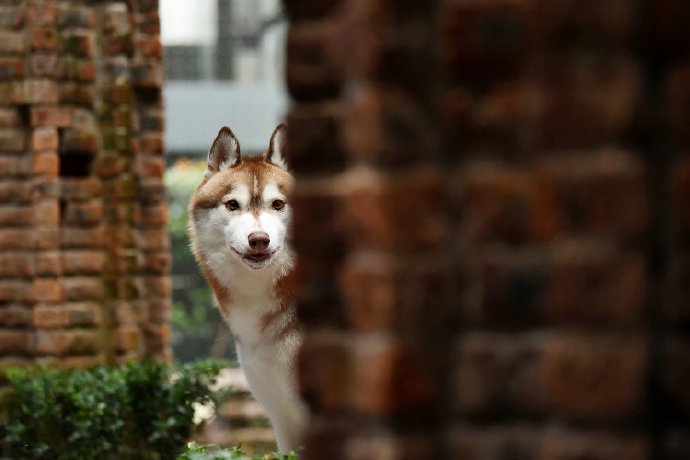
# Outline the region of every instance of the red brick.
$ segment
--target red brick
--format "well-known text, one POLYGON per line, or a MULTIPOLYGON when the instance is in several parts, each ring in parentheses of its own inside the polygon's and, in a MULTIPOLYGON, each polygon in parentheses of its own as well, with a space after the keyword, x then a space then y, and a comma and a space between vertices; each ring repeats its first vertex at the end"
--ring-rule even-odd
POLYGON ((24 131, 20 129, 0 129, 0 151, 11 152, 23 152, 26 148, 26 135, 24 131))
POLYGON ((690 378, 690 341, 685 338, 678 336, 666 338, 661 346, 661 375, 662 393, 669 402, 673 412, 680 413, 686 413, 690 408, 690 396, 687 391, 690 378))
POLYGON ((32 140, 32 145, 34 150, 49 150, 53 151, 58 149, 59 141, 57 129, 52 127, 42 127, 33 129, 32 140))
POLYGON ((290 142, 288 156, 288 163, 293 171, 306 174, 317 171, 339 171, 344 169, 347 160, 346 155, 342 125, 344 117, 344 107, 336 103, 325 107, 321 104, 305 105, 292 108, 288 115, 288 126, 290 142), (328 156, 323 154, 329 152, 328 156))
POLYGON ((84 6, 70 3, 68 4, 60 4, 57 13, 57 22, 60 27, 65 28, 74 27, 93 28, 96 24, 96 15, 92 6, 84 6))
POLYGON ((61 139, 60 148, 63 150, 96 153, 98 149, 98 133, 90 129, 66 129, 63 133, 61 139))
POLYGON ((22 54, 25 49, 25 41, 23 32, 12 32, 2 30, 4 31, 0 31, 0 54, 22 54))
POLYGON ((31 188, 29 183, 16 181, 2 178, 4 179, 0 183, 0 203, 17 203, 26 204, 31 202, 31 188))
POLYGON ((567 337, 555 338, 544 344, 543 373, 547 403, 554 412, 566 418, 578 420, 597 421, 621 420, 635 416, 644 401, 648 353, 646 342, 640 336, 627 339, 611 337, 590 337, 567 337))
POLYGON ((125 351, 136 350, 139 348, 140 340, 140 333, 138 327, 134 326, 128 327, 119 327, 117 331, 116 345, 117 351, 125 351))
POLYGON ((69 315, 67 309, 60 307, 36 307, 33 309, 32 322, 33 327, 40 329, 47 329, 60 328, 69 325, 69 315))
POLYGON ((6 156, 0 154, 0 177, 23 176, 27 176, 31 170, 31 165, 26 157, 16 156, 6 156))
POLYGON ((65 251, 62 255, 62 260, 63 274, 68 275, 93 274, 99 274, 103 269, 104 256, 102 252, 98 251, 65 251))
POLYGON ((52 224, 56 225, 59 224, 59 206, 57 200, 44 200, 34 204, 34 213, 33 220, 38 225, 48 225, 52 224))
POLYGON ((139 88, 162 88, 164 79, 163 70, 161 63, 155 60, 149 60, 144 62, 135 63, 132 69, 132 76, 134 85, 139 88))
POLYGON ((57 276, 62 274, 62 268, 60 254, 57 252, 45 252, 37 252, 35 256, 35 269, 36 275, 43 276, 57 276))
POLYGON ((68 203, 63 222, 67 224, 90 225, 94 225, 99 223, 103 217, 103 207, 102 202, 93 200, 85 203, 68 203))
POLYGON ((641 102, 643 83, 641 71, 637 63, 625 58, 613 59, 606 57, 582 59, 563 57, 549 58, 556 62, 547 61, 544 66, 546 70, 538 80, 534 82, 536 93, 532 97, 540 102, 534 109, 533 123, 539 145, 545 148, 590 148, 616 141, 632 128, 638 114, 638 107, 641 102))
POLYGON ((332 24, 322 23, 310 23, 293 26, 289 31, 286 44, 287 60, 286 76, 289 92, 293 98, 305 101, 323 99, 336 96, 340 90, 342 73, 337 65, 337 61, 332 58, 332 47, 337 41, 337 31, 332 24))
POLYGON ((57 73, 58 63, 57 54, 47 54, 35 53, 28 57, 28 65, 31 75, 38 78, 51 78, 56 77, 57 73))
POLYGON ((300 390, 303 397, 312 407, 318 407, 320 411, 329 412, 346 409, 352 385, 352 355, 348 345, 347 337, 343 335, 313 333, 307 337, 300 351, 300 356, 298 362, 298 378, 300 382, 300 390))
POLYGON ((34 300, 33 283, 21 281, 16 281, 0 280, 0 302, 30 302, 34 300))
POLYGON ((60 246, 64 248, 93 248, 102 247, 104 240, 104 231, 102 227, 97 227, 91 229, 69 228, 62 231, 60 235, 60 246))
POLYGON ((31 249, 33 246, 33 239, 31 233, 23 229, 0 229, 0 249, 31 249))
POLYGON ((528 2, 510 2, 501 1, 490 4, 479 2, 446 2, 440 13, 440 42, 439 46, 442 62, 451 79, 458 80, 505 77, 514 76, 522 70, 532 49, 533 32, 530 27, 528 2), (505 30, 504 34, 497 35, 490 32, 498 28, 505 30))
POLYGON ((57 49, 58 39, 57 30, 52 27, 37 27, 29 29, 28 40, 29 46, 32 51, 54 51, 57 49))
POLYGON ((167 253, 140 253, 138 256, 138 265, 139 269, 142 273, 169 274, 172 264, 171 256, 167 253))
POLYGON ((25 306, 18 306, 8 305, 0 308, 0 324, 7 327, 24 327, 30 324, 31 320, 31 313, 29 308, 25 306))
POLYGON ((40 175, 57 176, 59 173, 59 155, 55 152, 42 152, 34 155, 33 160, 33 175, 40 175))
POLYGON ((167 222, 167 208, 163 205, 156 206, 138 206, 135 210, 135 221, 139 227, 159 228, 164 226, 167 222))
POLYGON ((412 174, 387 177, 378 177, 361 171, 349 179, 353 181, 348 193, 343 199, 344 224, 348 238, 354 248, 375 248, 380 250, 401 251, 412 249, 419 251, 433 249, 446 241, 448 230, 444 206, 445 200, 439 176, 432 171, 421 171, 412 174))
POLYGON ((31 118, 31 126, 46 126, 65 127, 70 126, 72 122, 71 111, 67 108, 56 106, 39 106, 30 108, 31 118))
POLYGON ((56 7, 55 2, 40 0, 32 0, 28 9, 28 23, 31 25, 51 25, 55 23, 56 13, 56 7))
POLYGON ((542 441, 539 458, 551 460, 567 460, 577 458, 585 458, 595 460, 612 460, 616 459, 647 460, 653 458, 650 442, 644 435, 637 435, 619 436, 600 431, 578 432, 570 432, 559 430, 552 430, 547 432, 542 441))
POLYGON ((146 251, 167 250, 169 247, 169 239, 167 235, 164 231, 154 230, 138 230, 135 236, 138 248, 141 250, 146 251))
POLYGON ((94 30, 79 30, 63 33, 60 39, 60 49, 63 53, 83 57, 93 57, 96 49, 96 36, 94 30))
POLYGON ((31 277, 34 273, 33 254, 29 252, 0 252, 0 278, 23 277, 31 277))
POLYGON ((45 250, 57 249, 59 246, 59 241, 60 233, 58 228, 42 228, 38 227, 34 232, 35 246, 36 249, 45 250))
POLYGON ((97 300, 102 298, 103 294, 103 284, 100 278, 73 277, 71 278, 65 278, 62 282, 64 286, 65 296, 67 300, 79 301, 86 300, 97 300))
POLYGON ((21 127, 23 124, 21 116, 17 107, 8 107, 6 108, 0 108, 0 128, 14 128, 21 127))
POLYGON ((62 283, 59 279, 53 278, 39 278, 34 281, 35 296, 38 301, 45 302, 59 302, 63 300, 64 296, 64 291, 62 283))
POLYGON ((160 37, 156 35, 142 35, 137 38, 137 42, 136 47, 141 53, 143 57, 161 59, 163 54, 163 48, 161 42, 160 37))
POLYGON ((32 334, 25 331, 11 330, 0 330, 0 351, 3 355, 22 354, 26 354, 30 353, 32 349, 31 342, 32 334))
POLYGON ((509 452, 518 458, 531 459, 543 459, 538 455, 539 447, 539 431, 533 427, 526 425, 520 425, 510 426, 506 424, 500 424, 481 428, 468 425, 454 427, 449 433, 449 460, 498 460, 504 457, 505 453, 509 452))
POLYGON ((103 316, 102 312, 103 306, 95 303, 75 303, 73 304, 67 304, 68 318, 69 324, 72 326, 96 326, 101 325, 103 320, 102 316, 103 316))
POLYGON ((0 7, 0 27, 4 29, 20 29, 24 25, 26 17, 26 5, 4 5, 0 7))
POLYGON ((161 353, 165 356, 168 352, 166 349, 170 346, 172 335, 172 326, 168 323, 162 323, 158 324, 152 323, 147 323, 144 328, 144 337, 146 352, 149 356, 161 353))
POLYGON ((0 80, 11 80, 23 78, 25 74, 25 67, 23 58, 15 57, 0 57, 0 80))
POLYGON ((36 353, 39 355, 58 355, 73 354, 77 355, 86 354, 94 354, 98 352, 103 342, 103 332, 96 330, 80 330, 62 331, 40 330, 36 332, 36 353))
POLYGON ((49 104, 58 102, 58 91, 56 82, 48 80, 26 80, 13 86, 12 98, 13 102, 20 104, 38 104, 42 103, 49 104))
POLYGON ((33 214, 30 207, 22 207, 13 206, 9 207, 0 207, 0 226, 13 227, 21 227, 30 226, 33 221, 33 214))

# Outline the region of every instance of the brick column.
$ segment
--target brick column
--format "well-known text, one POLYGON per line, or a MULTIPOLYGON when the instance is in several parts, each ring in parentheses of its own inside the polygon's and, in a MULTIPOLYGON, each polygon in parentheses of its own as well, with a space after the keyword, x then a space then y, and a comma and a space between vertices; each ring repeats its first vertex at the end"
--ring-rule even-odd
POLYGON ((162 183, 162 136, 160 52, 157 2, 77 1, 33 0, 4 2, 0 7, 0 203, 0 287, 0 362, 4 365, 40 361, 66 366, 85 365, 150 356, 170 358, 168 253, 162 183))
POLYGON ((344 0, 323 2, 285 0, 292 23, 288 39, 288 84, 295 103, 289 115, 291 162, 298 175, 294 238, 300 255, 302 315, 308 327, 300 368, 301 388, 315 415, 306 442, 310 458, 605 459, 678 459, 690 456, 688 389, 687 243, 689 178, 687 154, 690 12, 682 1, 653 2, 497 1, 450 1, 429 2, 344 0))

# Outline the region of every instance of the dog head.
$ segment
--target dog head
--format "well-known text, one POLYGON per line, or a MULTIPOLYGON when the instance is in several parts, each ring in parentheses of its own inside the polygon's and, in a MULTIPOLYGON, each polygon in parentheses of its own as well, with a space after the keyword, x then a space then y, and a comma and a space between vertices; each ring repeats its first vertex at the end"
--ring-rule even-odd
POLYGON ((294 181, 287 169, 285 160, 286 138, 286 126, 280 125, 275 130, 270 140, 267 152, 263 155, 254 157, 241 155, 239 142, 230 129, 225 126, 220 130, 209 151, 208 166, 205 176, 192 198, 190 205, 190 226, 193 247, 198 258, 207 263, 210 269, 217 271, 230 268, 229 264, 242 267, 247 270, 262 271, 270 267, 283 269, 291 263, 291 251, 289 247, 288 234, 291 218, 290 196, 294 181))

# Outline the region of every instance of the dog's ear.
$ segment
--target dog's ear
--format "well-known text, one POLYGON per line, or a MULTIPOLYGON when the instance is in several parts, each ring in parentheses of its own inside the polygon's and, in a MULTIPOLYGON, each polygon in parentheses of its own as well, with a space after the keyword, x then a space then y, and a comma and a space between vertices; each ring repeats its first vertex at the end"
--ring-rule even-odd
POLYGON ((239 142, 231 130, 227 127, 221 128, 208 153, 208 168, 206 173, 206 177, 224 169, 231 167, 240 163, 241 161, 240 146, 239 142))
POLYGON ((286 154, 287 144, 287 128, 284 124, 280 124, 275 129, 271 137, 269 148, 265 156, 266 161, 287 170, 286 154))

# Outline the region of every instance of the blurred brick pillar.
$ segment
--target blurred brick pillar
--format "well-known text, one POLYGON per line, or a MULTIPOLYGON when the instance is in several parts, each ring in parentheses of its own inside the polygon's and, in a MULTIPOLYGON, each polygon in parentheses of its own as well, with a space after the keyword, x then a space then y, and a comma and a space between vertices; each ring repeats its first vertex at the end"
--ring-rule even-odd
POLYGON ((9 0, 0 3, 0 362, 3 366, 40 361, 63 365, 87 365, 149 356, 170 358, 169 303, 169 257, 164 227, 166 215, 162 177, 164 165, 162 153, 161 49, 156 1, 103 1, 9 0))
POLYGON ((308 328, 301 364, 301 387, 315 415, 307 440, 310 458, 598 459, 690 459, 690 339, 688 335, 690 192, 687 130, 690 125, 690 9, 683 1, 522 1, 284 0, 290 18, 287 81, 295 103, 289 115, 291 161, 298 176, 295 218, 295 240, 301 263, 301 314, 308 328))

